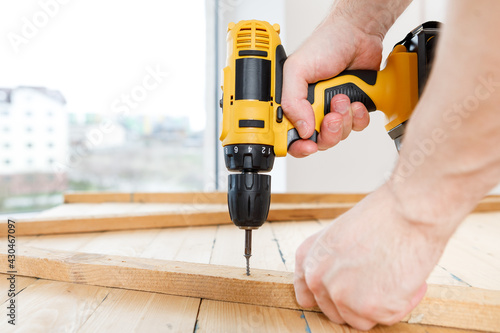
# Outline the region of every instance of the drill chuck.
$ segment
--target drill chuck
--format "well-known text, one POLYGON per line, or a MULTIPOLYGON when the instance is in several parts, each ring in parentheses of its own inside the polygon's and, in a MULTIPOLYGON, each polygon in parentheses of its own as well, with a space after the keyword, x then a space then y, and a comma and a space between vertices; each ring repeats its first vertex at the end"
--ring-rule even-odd
POLYGON ((269 212, 271 192, 271 177, 268 175, 260 174, 253 172, 244 172, 240 174, 233 174, 229 175, 228 192, 228 204, 230 216, 234 224, 240 228, 247 229, 255 229, 261 227, 266 220, 269 212))
POLYGON ((224 148, 225 163, 228 170, 233 171, 240 171, 243 173, 237 174, 230 174, 228 184, 228 202, 230 217, 234 224, 240 228, 253 229, 260 227, 264 223, 267 218, 270 203, 271 177, 268 175, 259 174, 258 172, 267 172, 271 170, 273 166, 275 158, 273 147, 268 145, 254 144, 239 144, 237 145, 229 145, 224 148))

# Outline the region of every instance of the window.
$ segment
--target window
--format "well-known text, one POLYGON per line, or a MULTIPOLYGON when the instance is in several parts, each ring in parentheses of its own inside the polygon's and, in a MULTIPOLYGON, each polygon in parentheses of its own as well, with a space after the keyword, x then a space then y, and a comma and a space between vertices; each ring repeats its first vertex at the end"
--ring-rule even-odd
MULTIPOLYGON (((59 23, 52 28, 44 27, 25 44, 14 46, 6 42, 10 50, 3 55, 0 70, 4 82, 19 82, 19 86, 1 87, 8 91, 12 111, 16 111, 16 123, 0 123, 6 133, 9 129, 18 139, 9 153, 10 171, 20 181, 33 181, 33 200, 29 208, 19 206, 19 210, 35 209, 38 204, 37 196, 53 194, 39 192, 48 175, 58 178, 63 174, 65 190, 116 191, 127 192, 146 191, 159 192, 204 191, 207 184, 214 183, 213 171, 207 172, 213 154, 205 154, 205 149, 214 145, 215 128, 206 126, 208 111, 212 125, 215 105, 207 104, 207 99, 213 97, 213 90, 207 90, 207 83, 212 79, 213 66, 208 65, 213 57, 214 48, 207 48, 207 15, 212 21, 215 13, 206 0, 180 1, 123 1, 113 0, 98 3, 83 2, 77 11, 65 10, 63 3, 53 19, 59 23), (19 76, 18 72, 29 65, 29 70, 19 76), (41 36, 49 43, 39 43, 41 36), (88 24, 88 17, 92 17, 92 24, 88 24), (207 129, 211 136, 207 141, 207 129), (108 23, 113 16, 113 24, 108 23)), ((0 4, 0 12, 30 13, 34 9, 27 3, 0 4)), ((7 31, 22 35, 20 28, 14 25, 7 31)), ((0 176, 6 168, 0 168, 0 176)), ((2 209, 0 196, 0 215, 2 209)))

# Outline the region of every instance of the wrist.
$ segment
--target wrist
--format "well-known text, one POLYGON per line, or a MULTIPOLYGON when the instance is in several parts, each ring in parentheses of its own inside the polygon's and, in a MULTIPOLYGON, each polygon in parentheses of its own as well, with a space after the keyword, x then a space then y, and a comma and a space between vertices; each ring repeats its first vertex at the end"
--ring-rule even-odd
POLYGON ((347 22, 361 32, 369 36, 375 36, 382 40, 399 15, 404 11, 412 0, 397 1, 399 0, 373 0, 365 1, 339 0, 334 3, 330 14, 327 19, 332 22, 342 20, 347 22))
POLYGON ((466 214, 457 214, 453 209, 453 198, 438 192, 435 187, 427 187, 421 183, 416 185, 404 182, 402 183, 392 176, 382 187, 383 187, 387 197, 392 203, 393 208, 402 221, 411 229, 418 230, 434 241, 446 243, 466 214), (422 191, 422 189, 427 189, 427 191, 422 191))

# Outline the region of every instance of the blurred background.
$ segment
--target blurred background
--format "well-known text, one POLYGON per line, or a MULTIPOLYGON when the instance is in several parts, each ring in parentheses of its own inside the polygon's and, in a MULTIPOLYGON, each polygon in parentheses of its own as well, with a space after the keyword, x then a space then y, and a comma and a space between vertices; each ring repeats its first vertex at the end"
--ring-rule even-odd
MULTIPOLYGON (((221 114, 219 107, 221 74, 226 54, 225 36, 227 23, 244 19, 258 19, 280 24, 282 41, 288 54, 296 50, 324 17, 331 5, 332 0, 197 0, 185 1, 133 0, 117 1, 26 0, 21 2, 1 2, 0 7, 0 47, 2 56, 0 66, 0 213, 36 211, 59 204, 65 191, 90 191, 163 192, 225 190, 227 176, 218 139, 221 114)), ((289 157, 277 160, 273 173, 273 192, 371 192, 386 179, 397 157, 393 143, 385 132, 383 114, 373 114, 369 128, 360 133, 354 133, 336 148, 301 160, 289 157)), ((384 56, 412 29, 426 20, 444 20, 445 1, 415 0, 386 36, 384 56)))

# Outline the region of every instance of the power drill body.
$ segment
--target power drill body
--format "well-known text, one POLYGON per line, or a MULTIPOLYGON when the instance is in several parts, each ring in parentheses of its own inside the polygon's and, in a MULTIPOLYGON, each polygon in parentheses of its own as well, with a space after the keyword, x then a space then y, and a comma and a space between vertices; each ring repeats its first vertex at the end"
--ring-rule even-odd
MULTIPOLYGON (((229 24, 227 38, 227 64, 223 71, 223 95, 221 102, 223 117, 221 139, 227 169, 236 173, 230 174, 228 184, 228 203, 231 219, 236 226, 246 230, 245 253, 247 260, 247 275, 249 271, 248 261, 251 254, 251 231, 261 226, 268 217, 271 193, 271 176, 260 173, 271 171, 275 157, 286 156, 288 147, 300 138, 297 131, 284 114, 281 105, 283 77, 283 66, 287 57, 279 36, 279 25, 255 20, 229 24)), ((352 101, 362 102, 369 111, 381 110, 388 119, 386 129, 399 150, 405 126, 423 90, 431 67, 439 26, 438 22, 428 22, 413 30, 401 42, 397 43, 388 58, 385 68, 381 71, 359 70, 347 70, 333 78, 308 85, 308 98, 315 114, 315 133, 310 139, 316 141, 323 118, 330 110, 331 98, 338 94, 346 94, 352 101)))

